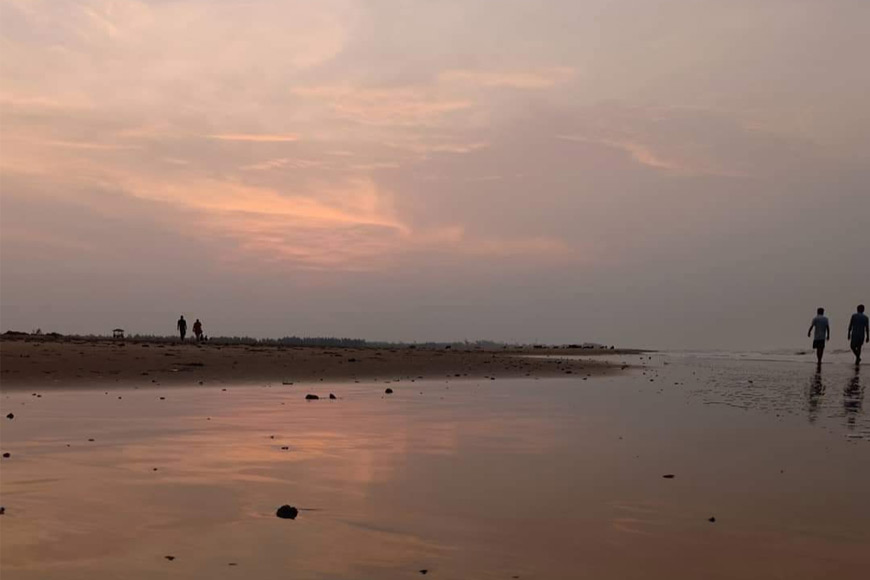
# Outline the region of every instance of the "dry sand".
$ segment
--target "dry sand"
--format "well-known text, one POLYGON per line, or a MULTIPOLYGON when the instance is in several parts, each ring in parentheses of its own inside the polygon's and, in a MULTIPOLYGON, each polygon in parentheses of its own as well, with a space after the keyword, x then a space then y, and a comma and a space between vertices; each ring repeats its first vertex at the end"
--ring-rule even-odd
POLYGON ((628 354, 635 351, 595 351, 583 349, 515 349, 498 351, 450 349, 368 348, 334 348, 198 344, 191 342, 174 344, 107 340, 28 338, 4 339, 0 343, 0 383, 3 389, 62 387, 98 387, 121 383, 176 385, 248 383, 307 383, 323 381, 386 380, 452 377, 461 378, 551 377, 572 375, 597 376, 618 372, 622 365, 588 360, 555 360, 517 356, 527 354, 628 354))

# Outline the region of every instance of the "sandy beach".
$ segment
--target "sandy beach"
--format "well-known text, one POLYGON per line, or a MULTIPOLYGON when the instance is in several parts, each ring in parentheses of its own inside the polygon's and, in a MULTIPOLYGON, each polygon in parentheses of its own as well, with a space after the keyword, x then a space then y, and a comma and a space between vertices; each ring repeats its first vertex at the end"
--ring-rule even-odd
POLYGON ((576 374, 589 377, 618 372, 623 365, 621 361, 544 359, 541 355, 582 353, 586 357, 616 353, 628 356, 639 352, 628 350, 558 349, 508 349, 340 348, 229 345, 186 343, 172 343, 22 337, 0 341, 0 381, 3 389, 64 387, 96 387, 114 385, 180 385, 254 383, 282 383, 412 380, 449 377, 484 379, 514 377, 552 377, 576 374))
MULTIPOLYGON (((645 354, 624 371, 586 377, 436 378, 381 381, 321 380, 301 386, 255 381, 223 385, 131 382, 111 386, 2 391, 2 424, 2 505, 2 575, 5 580, 123 578, 415 578, 539 578, 656 579, 663 578, 768 579, 863 578, 870 563, 870 507, 865 498, 870 482, 870 422, 862 404, 867 378, 843 361, 832 362, 819 373, 803 360, 736 360, 645 354), (275 517, 283 504, 298 508, 295 520, 275 517), (305 401, 308 392, 337 399, 305 401)), ((590 363, 565 359, 559 366, 590 363)))

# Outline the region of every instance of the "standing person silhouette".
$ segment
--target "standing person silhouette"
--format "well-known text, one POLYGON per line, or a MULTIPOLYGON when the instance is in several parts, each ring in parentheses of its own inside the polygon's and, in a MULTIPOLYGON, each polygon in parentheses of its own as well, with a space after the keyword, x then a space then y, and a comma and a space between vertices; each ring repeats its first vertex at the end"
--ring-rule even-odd
POLYGON ((824 308, 817 308, 817 316, 813 318, 812 322, 807 335, 809 337, 815 329, 813 340, 813 348, 816 350, 818 367, 821 364, 827 339, 830 340, 830 327, 828 318, 824 314, 824 308))
POLYGON ((177 329, 179 333, 181 341, 184 341, 185 339, 187 328, 187 323, 182 314, 177 323, 177 329))
POLYGON ((193 331, 196 338, 197 342, 201 342, 203 333, 202 324, 200 320, 196 319, 193 325, 193 331))
POLYGON ((855 363, 857 366, 861 361, 861 354, 863 343, 870 342, 870 320, 868 320, 868 316, 864 314, 865 306, 861 303, 857 308, 857 312, 853 314, 850 320, 847 337, 850 341, 850 347, 856 358, 855 363))

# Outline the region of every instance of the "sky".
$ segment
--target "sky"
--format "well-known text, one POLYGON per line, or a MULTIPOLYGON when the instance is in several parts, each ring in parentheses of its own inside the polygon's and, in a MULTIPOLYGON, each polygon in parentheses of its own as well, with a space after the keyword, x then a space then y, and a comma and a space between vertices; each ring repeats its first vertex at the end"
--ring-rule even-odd
POLYGON ((137 333, 171 334, 179 314, 202 319, 207 335, 338 336, 410 341, 483 339, 542 343, 593 342, 647 348, 749 349, 803 346, 816 306, 828 308, 836 348, 846 348, 846 325, 858 302, 870 303, 870 110, 869 3, 864 0, 65 0, 0 0, 0 328, 104 334, 118 326, 137 333))

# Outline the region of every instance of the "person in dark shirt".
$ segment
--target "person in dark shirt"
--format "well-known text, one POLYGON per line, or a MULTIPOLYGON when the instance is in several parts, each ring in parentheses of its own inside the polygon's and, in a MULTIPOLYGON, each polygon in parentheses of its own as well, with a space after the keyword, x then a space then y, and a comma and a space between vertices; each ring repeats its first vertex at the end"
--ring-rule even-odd
POLYGON ((853 314, 850 320, 847 337, 850 341, 850 347, 856 358, 855 362, 857 366, 861 361, 861 353, 864 342, 870 343, 870 320, 866 314, 864 314, 865 306, 861 303, 857 308, 857 312, 853 314))
POLYGON ((196 319, 193 325, 193 331, 195 335, 197 342, 202 341, 203 333, 202 324, 200 320, 196 319))
POLYGON ((182 314, 177 323, 177 329, 179 333, 181 341, 184 341, 186 335, 187 327, 187 323, 182 314))
POLYGON ((820 367, 821 365, 826 343, 830 338, 830 326, 828 318, 824 314, 824 308, 817 308, 817 316, 813 319, 810 327, 808 331, 808 337, 814 332, 813 339, 813 347, 816 351, 817 357, 817 363, 820 367))

